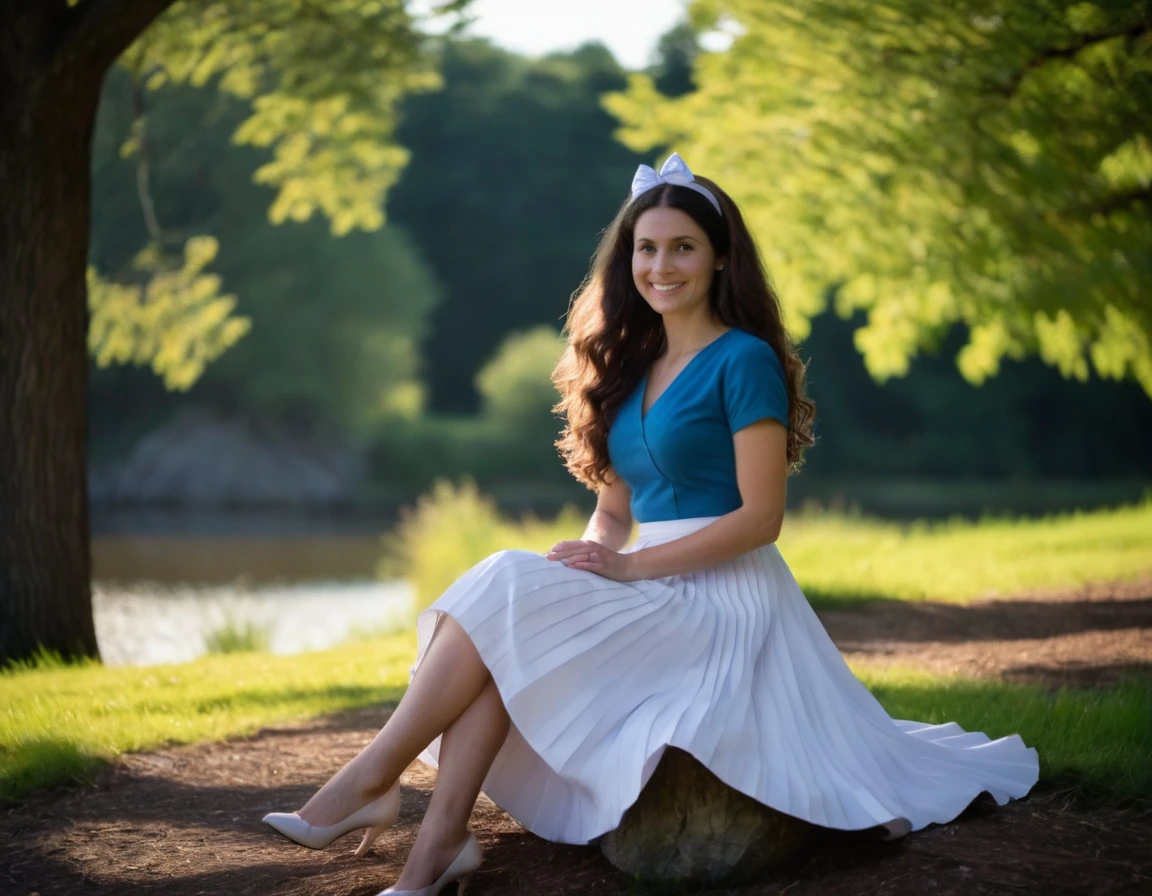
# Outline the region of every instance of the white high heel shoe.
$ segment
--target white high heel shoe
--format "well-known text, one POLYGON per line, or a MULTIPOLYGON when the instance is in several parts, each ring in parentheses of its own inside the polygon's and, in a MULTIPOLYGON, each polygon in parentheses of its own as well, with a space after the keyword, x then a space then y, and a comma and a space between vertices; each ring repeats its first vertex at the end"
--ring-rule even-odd
POLYGON ((270 813, 263 817, 262 821, 298 844, 314 849, 322 849, 341 836, 360 828, 367 828, 355 855, 363 856, 382 832, 394 824, 398 818, 400 806, 400 789, 398 781, 387 793, 365 805, 337 823, 326 826, 315 826, 304 820, 296 813, 270 813))
POLYGON ((447 868, 433 884, 417 890, 399 890, 390 887, 380 892, 377 896, 437 896, 443 888, 452 882, 458 881, 457 896, 463 896, 466 887, 482 861, 482 851, 474 834, 469 833, 467 841, 447 868))

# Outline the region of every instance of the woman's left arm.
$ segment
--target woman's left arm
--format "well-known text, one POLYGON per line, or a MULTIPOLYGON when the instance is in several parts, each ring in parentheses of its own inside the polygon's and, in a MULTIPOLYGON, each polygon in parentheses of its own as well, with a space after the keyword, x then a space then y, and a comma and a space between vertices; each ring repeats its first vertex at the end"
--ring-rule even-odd
POLYGON ((675 540, 623 554, 584 542, 563 542, 547 557, 566 562, 570 567, 587 570, 618 581, 660 578, 687 573, 725 562, 776 540, 784 517, 787 475, 787 429, 776 419, 766 418, 737 431, 733 436, 737 482, 743 505, 703 528, 675 540))

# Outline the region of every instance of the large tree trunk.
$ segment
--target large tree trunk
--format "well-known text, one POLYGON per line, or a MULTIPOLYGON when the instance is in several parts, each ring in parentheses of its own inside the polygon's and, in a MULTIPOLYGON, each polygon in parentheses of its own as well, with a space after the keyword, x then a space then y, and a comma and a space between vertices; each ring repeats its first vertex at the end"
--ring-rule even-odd
POLYGON ((86 436, 87 306, 85 277, 89 230, 90 146, 102 74, 43 58, 44 43, 34 27, 9 30, 0 25, 0 286, 0 662, 28 657, 40 646, 71 656, 98 656, 91 606, 88 508, 86 481, 86 436))
POLYGON ((29 657, 41 646, 71 657, 98 655, 91 605, 86 455, 87 296, 85 279, 90 209, 90 146, 103 75, 116 58, 173 0, 86 0, 73 6, 61 0, 6 0, 0 11, 0 663, 29 657))

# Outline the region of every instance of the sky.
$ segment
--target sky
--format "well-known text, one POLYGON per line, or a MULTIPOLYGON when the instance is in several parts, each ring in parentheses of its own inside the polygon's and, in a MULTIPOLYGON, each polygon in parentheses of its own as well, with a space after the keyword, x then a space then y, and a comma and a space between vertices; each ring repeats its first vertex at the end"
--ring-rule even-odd
POLYGON ((647 66, 659 37, 684 18, 685 0, 474 0, 470 7, 470 15, 476 19, 469 33, 490 38, 497 45, 525 55, 542 55, 551 51, 572 48, 592 39, 604 42, 624 68, 637 69, 647 66))

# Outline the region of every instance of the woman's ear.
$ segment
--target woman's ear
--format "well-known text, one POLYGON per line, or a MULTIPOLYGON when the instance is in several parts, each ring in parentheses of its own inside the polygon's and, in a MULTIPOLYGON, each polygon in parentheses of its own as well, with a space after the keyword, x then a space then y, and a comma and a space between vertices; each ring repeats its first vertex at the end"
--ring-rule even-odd
POLYGON ((726 263, 726 259, 722 258, 718 258, 716 262, 716 270, 721 272, 724 268, 726 263))

